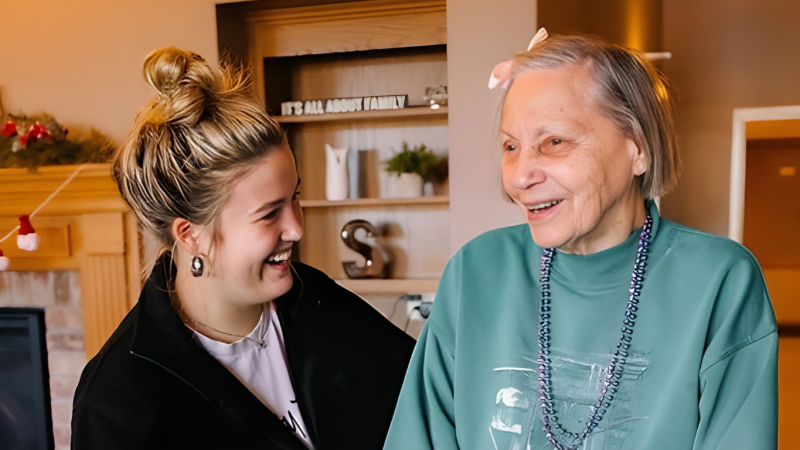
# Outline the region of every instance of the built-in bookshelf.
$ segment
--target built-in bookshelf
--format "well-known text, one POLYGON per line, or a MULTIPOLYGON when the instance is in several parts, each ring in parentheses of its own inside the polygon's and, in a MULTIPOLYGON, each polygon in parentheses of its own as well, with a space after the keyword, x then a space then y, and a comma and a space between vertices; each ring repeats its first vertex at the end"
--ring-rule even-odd
POLYGON ((434 291, 449 256, 449 198, 447 184, 435 186, 433 197, 387 198, 388 176, 382 163, 402 147, 404 141, 411 145, 424 144, 443 156, 448 152, 448 108, 444 106, 432 109, 423 98, 427 86, 447 85, 446 18, 444 1, 415 1, 378 0, 310 7, 277 9, 253 12, 248 16, 249 57, 255 73, 256 90, 262 95, 268 110, 285 129, 296 160, 301 184, 301 203, 305 214, 305 234, 299 246, 298 259, 319 268, 348 288, 362 295, 434 291), (346 247, 340 238, 342 226, 353 219, 366 219, 381 230, 380 238, 359 240, 381 247, 390 258, 389 280, 348 280, 341 265, 344 260, 363 260, 361 256, 346 247), (282 115, 281 102, 407 94, 407 104, 401 109, 308 115, 282 115), (325 144, 359 150, 359 198, 330 202, 325 195, 325 144))

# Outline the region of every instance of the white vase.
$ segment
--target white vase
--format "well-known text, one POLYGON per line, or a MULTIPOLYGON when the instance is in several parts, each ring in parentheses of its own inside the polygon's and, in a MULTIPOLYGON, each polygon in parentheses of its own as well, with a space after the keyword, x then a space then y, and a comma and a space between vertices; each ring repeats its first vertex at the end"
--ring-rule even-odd
POLYGON ((413 173, 403 173, 398 176, 391 174, 388 179, 390 184, 390 196, 397 198, 417 197, 422 196, 423 190, 423 180, 420 175, 413 173))
POLYGON ((334 148, 326 144, 326 198, 331 201, 344 200, 348 198, 348 190, 349 178, 348 180, 347 148, 334 148))
POLYGON ((360 198, 360 171, 359 167, 360 163, 360 153, 358 149, 350 149, 347 156, 348 162, 349 190, 349 199, 356 199, 360 198))
POLYGON ((429 181, 430 182, 425 182, 423 185, 423 196, 429 197, 430 196, 435 196, 433 183, 429 181))

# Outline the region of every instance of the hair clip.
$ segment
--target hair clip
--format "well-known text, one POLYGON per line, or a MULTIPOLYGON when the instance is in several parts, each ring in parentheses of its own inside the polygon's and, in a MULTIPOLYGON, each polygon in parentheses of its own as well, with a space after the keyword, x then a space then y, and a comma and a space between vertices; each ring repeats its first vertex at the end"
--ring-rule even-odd
MULTIPOLYGON (((513 66, 513 61, 511 58, 496 65, 492 71, 488 85, 490 90, 495 88, 499 85, 504 89, 508 88, 510 84, 510 79, 513 66)), ((533 47, 547 38, 548 34, 545 28, 540 28, 529 44, 526 51, 530 51, 533 47)))

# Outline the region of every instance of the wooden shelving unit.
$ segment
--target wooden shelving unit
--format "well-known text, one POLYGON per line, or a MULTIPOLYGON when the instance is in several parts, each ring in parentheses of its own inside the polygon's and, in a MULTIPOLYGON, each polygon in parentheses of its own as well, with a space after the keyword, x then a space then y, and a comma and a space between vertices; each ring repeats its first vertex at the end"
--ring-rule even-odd
POLYGON ((449 203, 449 196, 430 196, 426 197, 402 198, 372 198, 354 199, 338 201, 318 200, 301 200, 301 205, 305 208, 328 208, 335 207, 358 206, 366 207, 373 206, 410 205, 433 205, 440 204, 444 205, 449 203))
POLYGON ((390 180, 383 163, 406 143, 413 146, 423 144, 444 155, 448 147, 448 107, 430 109, 424 98, 427 86, 447 85, 446 4, 445 0, 376 0, 307 7, 268 9, 247 14, 248 57, 253 68, 256 92, 263 98, 269 111, 279 114, 282 102, 392 95, 408 95, 407 105, 404 109, 274 117, 286 130, 290 147, 294 150, 301 182, 301 204, 304 208, 305 232, 297 254, 299 260, 323 271, 349 289, 361 295, 434 292, 449 257, 449 197, 446 185, 435 186, 436 197, 388 198, 390 180), (380 238, 363 238, 366 244, 381 247, 389 259, 389 280, 347 280, 341 262, 364 259, 345 245, 339 235, 344 224, 355 219, 367 220, 381 230, 380 238), (359 200, 325 201, 325 144, 359 151, 359 200))
POLYGON ((280 116, 273 116, 278 123, 286 124, 291 123, 300 123, 323 122, 347 120, 375 120, 408 117, 445 116, 449 113, 447 106, 436 109, 432 109, 427 106, 416 106, 393 110, 367 111, 336 113, 332 113, 317 115, 302 115, 280 116))
POLYGON ((439 281, 438 279, 367 279, 359 280, 346 279, 342 280, 336 280, 340 285, 356 293, 364 295, 377 294, 394 294, 417 293, 429 293, 436 292, 439 281))

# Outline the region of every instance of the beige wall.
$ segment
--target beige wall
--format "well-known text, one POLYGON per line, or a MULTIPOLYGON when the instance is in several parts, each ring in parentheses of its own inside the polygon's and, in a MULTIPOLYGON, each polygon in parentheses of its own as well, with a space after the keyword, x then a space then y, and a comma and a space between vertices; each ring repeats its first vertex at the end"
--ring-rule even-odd
POLYGON ((537 12, 540 26, 545 27, 550 34, 596 34, 616 44, 646 52, 661 52, 663 0, 539 0, 537 12))
POLYGON ((217 44, 215 10, 215 0, 42 0, 35 2, 0 0, 3 22, 0 28, 0 42, 3 48, 0 66, 0 94, 7 110, 13 113, 23 111, 27 113, 49 112, 67 126, 94 126, 119 141, 125 138, 136 113, 152 94, 141 75, 141 64, 146 54, 157 48, 172 45, 193 50, 213 62, 217 62, 217 44))
POLYGON ((797 56, 800 43, 800 2, 793 0, 664 0, 663 50, 672 52, 674 58, 663 66, 677 88, 680 96, 682 116, 679 127, 685 169, 679 189, 662 200, 664 216, 689 226, 727 236, 729 201, 730 162, 733 109, 738 108, 800 104, 800 60, 797 56))
POLYGON ((494 127, 500 91, 488 91, 487 84, 491 71, 496 64, 524 49, 536 31, 536 0, 503 0, 481 1, 452 0, 447 2, 448 66, 449 91, 450 223, 451 253, 455 251, 473 237, 491 229, 524 222, 524 218, 518 208, 505 199, 500 178, 500 151, 494 147, 494 127))

